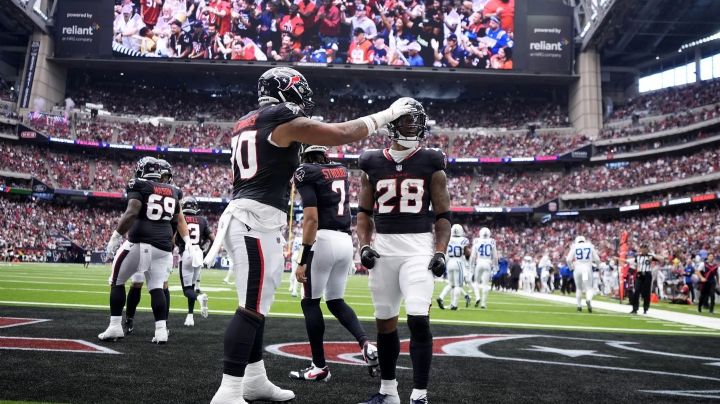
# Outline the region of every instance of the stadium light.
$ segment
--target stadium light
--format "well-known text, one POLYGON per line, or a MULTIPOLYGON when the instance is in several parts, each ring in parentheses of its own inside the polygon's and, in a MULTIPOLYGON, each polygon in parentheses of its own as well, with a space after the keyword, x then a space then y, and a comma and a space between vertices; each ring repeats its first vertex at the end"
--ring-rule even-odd
POLYGON ((678 52, 682 52, 684 50, 692 48, 703 44, 709 42, 720 39, 720 32, 718 32, 714 34, 694 41, 684 44, 678 49, 678 52))

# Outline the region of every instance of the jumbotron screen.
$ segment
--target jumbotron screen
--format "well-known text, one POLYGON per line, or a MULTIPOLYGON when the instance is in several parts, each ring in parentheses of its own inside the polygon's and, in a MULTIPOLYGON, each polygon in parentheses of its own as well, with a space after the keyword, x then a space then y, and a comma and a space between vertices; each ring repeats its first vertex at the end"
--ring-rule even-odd
POLYGON ((351 64, 486 69, 513 69, 515 0, 489 0, 443 3, 439 1, 401 0, 235 0, 189 1, 163 0, 124 0, 113 6, 113 49, 117 52, 121 46, 127 50, 126 54, 147 57, 193 59, 288 62, 292 63, 351 64))
POLYGON ((283 63, 314 66, 347 65, 436 70, 515 71, 530 73, 571 73, 574 36, 571 9, 558 0, 196 0, 64 0, 58 7, 55 57, 108 58, 127 57, 162 60, 233 61, 258 64, 283 63))

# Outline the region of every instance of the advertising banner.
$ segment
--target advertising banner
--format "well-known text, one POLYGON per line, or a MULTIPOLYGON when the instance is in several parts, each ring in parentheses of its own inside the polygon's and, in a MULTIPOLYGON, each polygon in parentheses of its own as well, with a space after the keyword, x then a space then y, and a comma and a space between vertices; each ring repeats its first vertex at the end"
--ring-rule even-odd
POLYGON ((527 20, 527 71, 535 72, 567 74, 571 72, 574 48, 573 41, 574 34, 571 16, 551 15, 528 15, 527 20))
POLYGON ((106 45, 112 39, 112 17, 107 14, 107 6, 114 4, 111 2, 92 0, 64 0, 58 3, 58 9, 55 16, 56 21, 55 30, 55 57, 102 56, 111 56, 111 51, 106 45))

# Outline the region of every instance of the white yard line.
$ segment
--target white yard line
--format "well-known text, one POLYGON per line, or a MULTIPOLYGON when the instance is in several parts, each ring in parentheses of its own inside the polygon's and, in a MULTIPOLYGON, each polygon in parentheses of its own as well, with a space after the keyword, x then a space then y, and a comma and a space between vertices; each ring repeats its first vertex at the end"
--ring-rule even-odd
MULTIPOLYGON (((720 318, 705 317, 691 314, 680 313, 651 307, 646 315, 638 315, 639 318, 654 319, 692 326, 715 330, 720 330, 720 318)), ((539 293, 521 293, 518 295, 540 300, 576 305, 576 298, 561 296, 539 293)), ((598 301, 592 301, 593 308, 619 313, 625 313, 630 317, 629 310, 631 309, 629 305, 621 305, 617 303, 613 303, 598 301)))
MULTIPOLYGON (((485 326, 507 327, 512 328, 546 329, 580 331, 599 331, 629 333, 652 334, 671 334, 684 335, 717 336, 717 333, 712 331, 692 331, 644 329, 606 327, 580 326, 555 324, 535 324, 504 322, 476 321, 471 321, 444 319, 432 319, 433 324, 485 326)), ((26 306, 49 307, 63 307, 107 309, 107 305, 74 304, 41 302, 17 301, 0 301, 0 304, 26 306)), ((302 318, 304 314, 300 313, 269 312, 270 317, 302 318)), ((226 310, 210 310, 210 313, 217 314, 234 314, 236 311, 226 310)), ((375 319, 371 316, 358 316, 360 320, 371 321, 375 319)), ((149 307, 138 306, 138 310, 145 311, 152 311, 149 307)), ((186 309, 171 309, 172 312, 185 313, 186 309)), ((325 315, 324 317, 328 319, 333 319, 333 316, 325 315)), ((405 318, 400 317, 400 321, 403 322, 405 318)))

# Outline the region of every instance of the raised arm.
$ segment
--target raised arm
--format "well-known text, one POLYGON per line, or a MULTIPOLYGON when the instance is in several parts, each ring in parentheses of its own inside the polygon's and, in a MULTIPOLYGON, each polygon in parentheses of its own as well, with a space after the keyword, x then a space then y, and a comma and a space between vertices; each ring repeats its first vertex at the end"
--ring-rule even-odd
POLYGON ((287 147, 293 142, 298 142, 317 145, 332 146, 347 144, 360 140, 401 116, 412 112, 414 108, 407 104, 407 98, 401 98, 385 110, 374 114, 349 121, 340 123, 325 123, 303 117, 296 118, 275 128, 272 134, 273 141, 281 147, 287 147))

